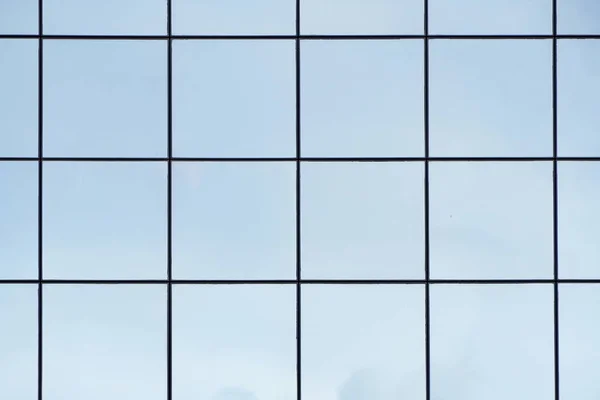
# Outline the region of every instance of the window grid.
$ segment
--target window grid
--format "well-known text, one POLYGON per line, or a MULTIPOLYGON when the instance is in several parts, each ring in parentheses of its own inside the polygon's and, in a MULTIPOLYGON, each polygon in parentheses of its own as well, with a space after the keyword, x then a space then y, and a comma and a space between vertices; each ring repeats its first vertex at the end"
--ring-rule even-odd
POLYGON ((560 283, 600 283, 600 279, 562 279, 558 277, 558 180, 557 161, 580 161, 595 162, 600 161, 600 157, 558 157, 557 122, 558 118, 557 101, 557 44, 560 39, 600 39, 600 34, 576 35, 557 34, 557 0, 552 0, 552 35, 429 35, 428 0, 424 0, 424 35, 301 35, 300 30, 300 16, 301 0, 296 0, 296 35, 172 35, 172 0, 167 0, 167 35, 43 35, 43 0, 38 0, 38 34, 0 34, 0 39, 38 39, 38 157, 0 157, 0 162, 38 161, 38 279, 0 279, 0 285, 11 284, 38 284, 38 400, 42 400, 43 376, 43 341, 43 285, 94 284, 130 284, 167 285, 167 397, 172 400, 172 286, 180 284, 216 285, 262 284, 296 285, 296 320, 297 346, 296 369, 297 398, 301 400, 301 285, 352 284, 386 284, 423 285, 425 289, 425 356, 426 400, 431 399, 430 348, 430 285, 459 284, 552 284, 554 291, 554 387, 555 399, 559 399, 559 371, 558 288, 560 283), (58 161, 81 162, 167 162, 168 173, 167 190, 167 279, 86 279, 80 280, 43 278, 43 207, 43 192, 42 188, 44 163, 58 161), (168 94, 167 109, 167 157, 44 157, 43 145, 43 48, 45 40, 159 40, 168 42, 167 75, 168 94), (296 279, 240 279, 236 280, 220 279, 172 279, 172 169, 175 162, 294 162, 296 166, 296 279), (429 162, 461 162, 526 162, 553 161, 553 279, 430 279, 429 211, 429 162), (425 157, 301 157, 300 89, 301 85, 300 46, 302 41, 318 40, 424 40, 424 125, 425 157), (424 164, 425 279, 301 279, 301 195, 300 191, 301 175, 301 164, 312 162, 416 162, 424 164), (484 40, 552 40, 552 99, 553 157, 429 157, 429 40, 484 40), (174 40, 295 40, 296 102, 296 157, 173 157, 172 47, 174 40))

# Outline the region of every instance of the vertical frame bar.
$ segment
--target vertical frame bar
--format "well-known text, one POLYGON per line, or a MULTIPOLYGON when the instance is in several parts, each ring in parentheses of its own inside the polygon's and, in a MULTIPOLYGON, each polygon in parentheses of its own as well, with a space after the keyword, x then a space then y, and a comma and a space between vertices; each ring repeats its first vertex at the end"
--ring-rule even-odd
POLYGON ((426 400, 431 400, 431 345, 430 302, 430 248, 429 213, 430 209, 429 200, 429 98, 429 0, 423 0, 424 4, 424 37, 423 41, 424 49, 423 69, 424 75, 424 154, 425 158, 424 165, 424 234, 425 286, 425 374, 425 395, 426 400))
POLYGON ((296 142, 296 243, 296 348, 296 380, 297 400, 302 400, 302 374, 301 351, 302 347, 301 336, 301 312, 302 286, 301 281, 302 277, 301 272, 301 68, 300 49, 301 45, 300 36, 301 0, 296 0, 295 49, 295 112, 296 124, 295 128, 296 142))
POLYGON ((172 30, 172 0, 167 0, 167 33, 168 37, 167 44, 167 158, 167 246, 167 345, 167 400, 171 400, 173 396, 173 390, 172 383, 173 379, 172 368, 172 286, 172 257, 173 253, 172 249, 173 245, 172 230, 172 189, 173 173, 172 169, 173 149, 173 129, 172 116, 173 112, 172 101, 172 30))
POLYGON ((43 51, 43 0, 38 0, 38 103, 38 205, 38 233, 38 311, 37 320, 38 326, 38 360, 37 371, 38 375, 37 390, 37 394, 38 400, 43 400, 43 153, 43 51))
POLYGON ((559 344, 559 286, 558 282, 559 276, 558 270, 559 266, 558 251, 558 180, 558 122, 557 79, 557 0, 552 0, 552 103, 553 167, 553 281, 554 299, 553 303, 554 351, 554 388, 555 400, 559 400, 560 396, 560 383, 559 344))

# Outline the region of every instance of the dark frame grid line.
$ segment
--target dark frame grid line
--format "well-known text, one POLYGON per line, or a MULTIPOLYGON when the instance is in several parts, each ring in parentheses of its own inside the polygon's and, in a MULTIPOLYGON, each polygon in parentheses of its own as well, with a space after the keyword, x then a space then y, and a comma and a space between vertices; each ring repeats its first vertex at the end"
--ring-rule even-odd
POLYGON ((58 162, 160 162, 165 163, 172 162, 176 163, 185 162, 286 162, 316 163, 329 162, 367 162, 371 163, 388 162, 452 162, 567 162, 600 162, 600 157, 557 156, 539 157, 535 156, 529 157, 439 157, 432 156, 420 157, 266 157, 262 158, 258 157, 176 157, 171 157, 41 157, 0 157, 0 162, 25 162, 29 161, 58 162))
POLYGON ((425 301, 424 305, 425 341, 425 400, 431 400, 431 342, 430 305, 430 236, 429 212, 430 210, 429 197, 429 166, 430 156, 429 152, 430 148, 429 143, 429 0, 423 0, 423 15, 424 33, 425 37, 423 41, 423 90, 424 138, 424 213, 424 270, 425 280, 424 289, 425 301))
POLYGON ((300 21, 301 15, 301 0, 296 0, 295 7, 295 96, 295 137, 296 141, 295 145, 296 155, 295 159, 296 173, 296 206, 295 229, 296 237, 296 244, 295 248, 296 254, 296 388, 297 400, 302 400, 302 359, 301 354, 302 344, 301 335, 302 283, 301 260, 301 165, 302 161, 301 154, 301 51, 301 25, 300 21))
POLYGON ((558 41, 563 39, 578 40, 600 40, 600 34, 557 34, 557 0, 552 0, 552 35, 429 35, 429 0, 423 0, 423 35, 301 35, 301 0, 295 1, 295 35, 173 35, 173 0, 167 0, 167 35, 44 35, 43 30, 43 0, 38 0, 38 34, 0 34, 0 39, 36 39, 38 43, 38 78, 37 87, 38 103, 38 157, 0 157, 0 162, 37 162, 38 170, 37 229, 38 279, 0 279, 0 286, 14 284, 37 285, 37 399, 43 400, 43 305, 45 285, 113 285, 130 284, 166 286, 167 314, 167 400, 173 400, 173 285, 294 285, 296 292, 296 400, 302 400, 302 320, 302 285, 419 285, 424 287, 425 337, 425 400, 431 400, 431 314, 430 293, 431 285, 511 285, 544 284, 553 286, 553 332, 554 392, 555 400, 560 400, 559 325, 559 285, 564 284, 600 284, 600 279, 559 279, 558 162, 600 162, 600 157, 571 157, 558 155, 558 41), (43 171, 45 162, 161 162, 167 165, 167 252, 166 279, 45 279, 43 271, 43 171), (167 157, 44 157, 44 114, 43 110, 44 64, 44 40, 132 40, 165 41, 167 54, 167 157), (178 162, 271 162, 294 163, 296 168, 295 183, 295 237, 296 264, 295 279, 227 280, 173 279, 173 164, 178 162), (424 163, 424 279, 303 279, 301 261, 301 169, 304 162, 356 162, 360 163, 411 162, 424 163), (552 184, 553 274, 551 279, 430 279, 430 166, 431 162, 551 162, 553 170, 552 184), (301 147, 301 42, 314 40, 423 40, 423 79, 424 157, 303 157, 301 147), (552 156, 532 157, 430 157, 430 69, 429 61, 431 40, 552 40, 552 156), (287 40, 295 44, 295 157, 175 157, 173 150, 173 40, 287 40))
POLYGON ((318 285, 322 284, 337 285, 362 285, 366 284, 381 285, 395 284, 412 285, 457 285, 484 285, 488 284, 501 285, 505 284, 518 285, 536 285, 545 284, 550 285, 559 284, 600 284, 600 278, 594 279, 568 279, 541 278, 537 279, 436 279, 430 278, 429 280, 423 279, 313 279, 288 279, 272 280, 266 279, 244 280, 209 279, 174 279, 170 280, 166 279, 47 279, 40 280, 36 279, 0 279, 0 285, 25 285, 29 284, 34 285, 117 285, 121 284, 160 285, 188 285, 192 284, 203 285, 268 285, 285 284, 318 285))
POLYGON ((559 276, 558 271, 559 266, 558 249, 558 164, 557 160, 558 152, 558 137, 557 82, 557 0, 552 0, 552 31, 553 35, 552 42, 552 128, 553 150, 553 181, 552 185, 553 191, 553 274, 554 281, 553 286, 553 326, 554 330, 553 334, 554 354, 554 388, 555 400, 559 400, 560 396, 560 386, 559 373, 560 369, 559 358, 559 289, 558 280, 559 276))
POLYGON ((419 40, 427 39, 434 40, 505 40, 551 40, 555 38, 560 39, 600 39, 600 34, 532 34, 482 35, 469 34, 461 35, 441 34, 421 35, 417 34, 395 35, 284 35, 170 35, 62 35, 50 34, 46 35, 24 34, 0 34, 0 39, 37 39, 42 38, 48 40, 162 40, 166 41, 171 40, 302 40, 408 40, 412 39, 419 40))
POLYGON ((37 313, 38 333, 37 342, 38 347, 37 352, 37 396, 38 400, 43 400, 43 290, 44 292, 43 275, 43 165, 44 161, 43 152, 43 67, 43 45, 44 41, 43 32, 43 0, 38 0, 38 85, 37 89, 38 101, 38 169, 38 217, 37 235, 38 243, 38 296, 37 313))
POLYGON ((172 34, 172 0, 167 0, 167 33, 168 37, 167 46, 167 158, 167 251, 167 356, 167 400, 172 400, 173 396, 173 382, 172 329, 173 324, 172 317, 173 312, 172 301, 172 280, 173 276, 172 272, 173 262, 173 208, 172 204, 173 190, 173 173, 172 169, 173 147, 173 86, 172 71, 173 67, 172 34))

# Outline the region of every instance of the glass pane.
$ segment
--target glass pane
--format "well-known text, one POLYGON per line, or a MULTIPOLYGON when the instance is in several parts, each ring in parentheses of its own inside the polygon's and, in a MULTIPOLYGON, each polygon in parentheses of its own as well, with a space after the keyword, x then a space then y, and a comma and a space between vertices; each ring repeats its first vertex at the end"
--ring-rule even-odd
POLYGON ((204 35, 246 35, 269 34, 295 34, 295 0, 258 0, 248 1, 226 0, 173 0, 173 22, 175 34, 204 35))
POLYGON ((422 285, 412 286, 386 285, 382 286, 360 285, 329 286, 319 285, 305 285, 302 290, 302 398, 312 399, 366 400, 371 399, 408 399, 425 400, 425 347, 424 294, 422 285))
POLYGON ((164 400, 166 396, 167 364, 167 341, 166 290, 164 286, 146 285, 48 285, 44 288, 43 343, 44 354, 43 363, 44 379, 43 394, 44 400, 78 400, 135 399, 164 400))
POLYGON ((301 0, 301 28, 302 34, 423 34, 423 0, 372 0, 368 1, 360 0, 301 0))
POLYGON ((600 43, 594 40, 561 40, 558 44, 558 66, 557 70, 558 78, 558 148, 560 156, 585 156, 596 157, 600 156, 600 116, 597 105, 598 94, 600 90, 600 43))
POLYGON ((436 285, 431 288, 431 383, 432 399, 491 400, 515 399, 519 400, 554 399, 554 366, 553 285, 436 285))
POLYGON ((302 277, 310 279, 326 279, 330 278, 349 279, 397 279, 422 278, 424 271, 424 238, 423 163, 305 163, 302 167, 302 277))
POLYGON ((287 157, 295 155, 295 86, 294 41, 240 41, 186 41, 174 43, 173 52, 174 152, 178 157, 287 157))
POLYGON ((166 156, 167 146, 167 110, 166 43, 155 41, 61 41, 46 41, 44 67, 44 155, 49 156, 127 157, 142 156, 148 157, 166 156))
POLYGON ((49 162, 44 166, 44 277, 70 279, 137 279, 164 278, 166 274, 167 190, 166 163, 88 163, 49 162))
POLYGON ((181 163, 174 164, 173 225, 174 252, 173 259, 175 276, 185 279, 295 279, 296 264, 295 215, 296 206, 295 195, 295 163, 252 163, 181 163))
POLYGON ((0 275, 0 279, 37 279, 38 274, 38 162, 0 162, 0 275))
POLYGON ((472 157, 495 156, 552 156, 552 41, 482 40, 437 40, 430 44, 430 120, 431 156, 468 156, 472 157))
POLYGON ((598 23, 598 17, 600 14, 600 3, 592 0, 557 0, 557 29, 559 34, 600 34, 600 26, 598 23))
POLYGON ((598 207, 600 200, 600 192, 597 187, 600 179, 600 164, 589 162, 560 162, 559 167, 558 179, 559 235, 559 273, 562 278, 596 279, 600 278, 600 248, 597 243, 600 236, 600 211, 598 207))
POLYGON ((43 0, 44 34, 76 34, 101 35, 166 34, 167 24, 167 2, 162 0, 43 0))
POLYGON ((489 34, 496 35, 519 34, 552 34, 552 0, 546 0, 461 0, 429 0, 430 33, 435 34, 489 34))
POLYGON ((433 162, 430 168, 430 217, 431 277, 442 279, 508 279, 551 278, 553 269, 553 243, 552 162, 525 163, 507 162, 450 163, 446 162, 433 162))
POLYGON ((295 285, 197 286, 175 286, 173 297, 173 374, 174 378, 173 395, 177 400, 195 400, 199 399, 222 400, 296 400, 296 369, 295 285))
POLYGON ((0 332, 0 379, 0 398, 20 400, 37 400, 38 337, 37 314, 37 285, 0 285, 0 318, 2 325, 0 332))
POLYGON ((309 157, 348 157, 423 156, 424 132, 423 119, 423 41, 339 41, 305 41, 302 45, 302 155, 309 157))
POLYGON ((600 367, 598 355, 600 351, 600 326, 595 317, 600 306, 600 294, 598 285, 590 284, 585 285, 579 284, 575 285, 561 284, 559 288, 560 302, 559 318, 560 380, 560 399, 565 400, 596 400, 600 394, 597 382, 597 372, 600 367))
POLYGON ((38 45, 37 40, 8 40, 0 40, 0 80, 0 157, 34 157, 38 155, 38 45))
POLYGON ((38 0, 4 0, 0 2, 0 34, 38 34, 38 0))

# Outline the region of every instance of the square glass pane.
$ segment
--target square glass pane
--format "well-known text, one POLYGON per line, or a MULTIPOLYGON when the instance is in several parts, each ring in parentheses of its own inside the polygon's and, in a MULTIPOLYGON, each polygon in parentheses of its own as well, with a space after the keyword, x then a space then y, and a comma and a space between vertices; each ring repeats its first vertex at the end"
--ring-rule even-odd
POLYGON ((429 0, 429 18, 430 34, 482 34, 497 35, 520 34, 552 34, 552 0, 457 0, 429 0))
POLYGON ((552 162, 432 162, 430 169, 430 230, 431 278, 448 279, 506 279, 551 278, 553 270, 553 231, 552 162))
POLYGON ((560 284, 559 289, 559 307, 560 395, 561 400, 596 400, 600 394, 600 388, 597 383, 597 372, 600 367, 600 325, 595 317, 600 306, 600 294, 598 284, 560 284))
POLYGON ((600 279, 600 247, 597 242, 600 235, 600 211, 598 207, 600 200, 600 192, 598 185, 600 178, 600 164, 593 162, 560 162, 558 174, 558 209, 559 225, 558 229, 559 241, 559 274, 561 278, 581 279, 590 278, 600 279))
POLYGON ((350 157, 423 156, 424 133, 423 96, 423 41, 385 41, 381 40, 361 41, 337 41, 303 41, 302 46, 302 156, 350 157))
POLYGON ((296 0, 257 0, 249 1, 227 0, 173 0, 173 25, 175 34, 192 35, 247 35, 270 34, 295 34, 295 26, 296 0))
POLYGON ((166 34, 167 24, 167 1, 161 0, 43 0, 44 34, 51 34, 119 35, 166 34))
POLYGON ((424 278, 424 236, 423 163, 311 163, 303 163, 301 180, 302 222, 302 277, 312 279, 397 279, 424 278))
POLYGON ((557 73, 558 97, 558 150, 560 156, 585 156, 596 157, 600 156, 600 115, 596 106, 600 87, 600 43, 595 40, 559 40, 557 53, 558 61, 557 73))
POLYGON ((423 0, 372 0, 368 1, 360 0, 301 0, 301 34, 423 34, 423 0))
POLYGON ((162 163, 134 163, 46 162, 44 169, 44 208, 43 212, 44 262, 44 278, 80 279, 139 279, 164 278, 166 274, 167 218, 167 187, 166 165, 162 163))
POLYGON ((294 41, 205 41, 175 41, 173 48, 173 118, 174 152, 177 156, 190 157, 248 157, 269 156, 284 157, 295 156, 295 84, 294 41))
POLYGON ((514 399, 519 400, 554 399, 554 362, 553 285, 488 285, 436 285, 431 288, 431 322, 430 326, 431 348, 431 399, 492 400, 514 399))
POLYGON ((45 400, 76 400, 137 399, 162 400, 166 399, 167 363, 167 317, 166 312, 167 298, 165 286, 157 285, 46 285, 44 289, 43 340, 43 371, 44 375, 43 396, 45 400))
POLYGON ((17 40, 12 39, 0 40, 0 86, 0 157, 27 157, 37 156, 38 148, 38 41, 21 39, 17 40))
POLYGON ((600 14, 600 3, 592 0, 557 0, 557 28, 558 34, 600 34, 600 27, 598 23, 598 18, 600 14))
POLYGON ((6 285, 0 285, 0 318, 2 325, 0 332, 0 379, 0 398, 4 399, 27 400, 37 400, 38 334, 37 313, 37 285, 6 285))
POLYGON ((2 0, 0 3, 0 34, 38 34, 38 0, 2 0))
POLYGON ((180 400, 296 400, 296 289, 294 285, 249 285, 189 286, 174 287, 173 300, 173 398, 180 400))
POLYGON ((46 41, 44 65, 44 155, 49 156, 128 157, 140 156, 151 157, 167 156, 167 110, 166 43, 158 41, 60 41, 46 41))
POLYGON ((371 399, 408 399, 425 400, 425 299, 423 285, 304 285, 302 291, 302 398, 312 399, 366 400, 371 399))
POLYGON ((38 273, 38 162, 0 162, 0 275, 0 279, 37 279, 38 273))
POLYGON ((173 275, 183 279, 294 279, 296 270, 295 185, 295 163, 266 163, 247 162, 243 163, 178 163, 174 164, 173 197, 173 275))
POLYGON ((430 118, 431 156, 468 156, 472 157, 495 156, 552 156, 552 75, 551 41, 499 40, 440 40, 431 42, 430 51, 430 118))

